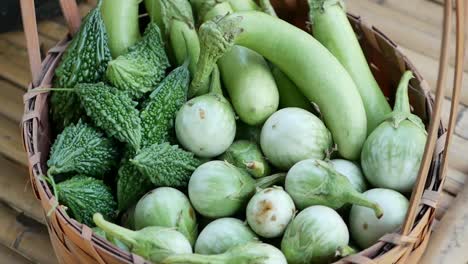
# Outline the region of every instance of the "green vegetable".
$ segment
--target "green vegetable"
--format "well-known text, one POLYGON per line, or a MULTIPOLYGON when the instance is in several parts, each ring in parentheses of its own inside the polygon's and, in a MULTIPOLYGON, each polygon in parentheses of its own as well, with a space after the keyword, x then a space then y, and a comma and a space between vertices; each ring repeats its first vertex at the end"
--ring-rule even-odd
POLYGON ((246 169, 248 173, 252 175, 255 178, 260 178, 266 176, 270 173, 270 167, 263 155, 258 145, 252 142, 245 140, 240 140, 234 142, 226 151, 220 158, 242 169, 246 169))
POLYGON ((262 129, 260 143, 262 149, 269 162, 278 168, 287 170, 299 161, 311 158, 318 159, 322 159, 326 157, 332 147, 332 139, 330 133, 321 120, 309 112, 299 108, 284 108, 273 114, 265 123, 262 129))
POLYGON ((280 237, 284 232, 287 226, 294 216, 296 212, 294 202, 290 196, 284 191, 282 187, 277 187, 275 186, 258 191, 250 200, 247 206, 246 213, 247 221, 254 232, 262 237, 269 238, 280 237))
POLYGON ((247 224, 236 218, 220 218, 209 223, 200 233, 195 245, 195 253, 206 255, 219 254, 223 253, 235 246, 244 244, 248 242, 258 240, 255 234, 247 225, 247 224))
POLYGON ((120 240, 128 246, 131 252, 136 254, 146 259, 155 263, 161 263, 161 261, 172 255, 185 254, 192 253, 192 249, 188 240, 180 233, 171 228, 159 227, 148 227, 137 231, 133 231, 104 220, 101 214, 97 213, 92 217, 97 226, 104 230, 108 234, 120 240))
POLYGON ((336 251, 346 247, 349 241, 348 229, 345 223, 335 211, 327 207, 318 205, 309 207, 298 214, 287 228, 281 243, 281 249, 285 256, 289 264, 318 263, 331 263, 335 258, 336 251))
POLYGON ((111 193, 110 188, 101 181, 94 178, 78 175, 56 185, 53 184, 55 195, 59 202, 67 207, 71 212, 74 218, 79 222, 92 227, 94 224, 92 218, 94 213, 101 213, 107 219, 111 220, 115 219, 116 213, 116 203, 111 193))
POLYGON ((100 179, 106 174, 115 166, 118 153, 114 143, 110 140, 105 138, 103 134, 80 120, 76 125, 71 125, 65 128, 62 133, 58 135, 51 149, 50 157, 47 163, 49 175, 54 175, 73 172, 74 173, 90 176, 100 179))
POLYGON ((172 71, 150 95, 146 102, 145 106, 140 113, 142 128, 142 146, 144 147, 159 143, 167 142, 169 139, 170 130, 172 129, 175 117, 177 112, 187 99, 187 92, 190 80, 190 74, 186 63, 172 71))
POLYGON ((382 122, 386 115, 390 113, 391 109, 385 97, 374 78, 355 34, 345 12, 344 4, 342 0, 309 0, 310 12, 310 20, 313 27, 313 36, 328 49, 339 61, 349 73, 354 81, 362 99, 366 113, 367 119, 367 133, 369 134, 382 122))
POLYGON ((393 189, 400 192, 410 192, 412 189, 417 177, 427 138, 427 134, 424 125, 419 117, 411 113, 408 95, 408 87, 410 79, 413 77, 411 72, 407 71, 403 76, 398 87, 394 109, 384 122, 377 127, 369 136, 364 145, 361 155, 361 166, 366 177, 373 186, 377 187, 393 189))
POLYGON ((125 251, 129 251, 129 248, 121 241, 110 236, 106 235, 106 233, 101 228, 97 227, 93 227, 92 229, 95 234, 100 237, 107 240, 108 241, 120 249, 125 251))
POLYGON ((197 212, 204 216, 212 218, 219 218, 233 215, 241 209, 255 192, 256 187, 266 187, 270 186, 283 178, 285 174, 279 174, 261 178, 256 182, 247 172, 236 167, 224 161, 210 161, 201 165, 195 170, 190 178, 188 189, 189 198, 197 212))
POLYGON ((277 67, 272 67, 272 73, 275 79, 278 88, 279 96, 279 107, 281 108, 294 107, 301 108, 310 112, 314 112, 315 111, 313 107, 311 102, 302 94, 294 83, 277 67))
MULTIPOLYGON (((235 46, 218 60, 218 64, 223 82, 228 92, 235 110, 241 120, 247 124, 254 125, 262 124, 267 118, 277 110, 279 101, 278 90, 272 74, 268 65, 263 57, 257 53, 244 47, 235 46)), ((205 20, 210 19, 216 16, 222 16, 234 12, 229 3, 225 2, 223 3, 213 3, 212 8, 208 15, 205 15, 205 20)), ((202 49, 202 54, 206 51, 202 49)))
POLYGON ((121 164, 121 166, 118 171, 117 186, 117 194, 118 210, 123 211, 125 210, 135 203, 148 191, 153 187, 153 185, 149 178, 145 176, 128 160, 124 160, 121 164))
POLYGON ((193 153, 188 152, 181 149, 176 145, 171 145, 168 143, 164 143, 160 144, 155 144, 141 150, 134 158, 129 161, 144 175, 149 178, 154 185, 159 186, 182 187, 187 186, 191 174, 201 163, 201 161, 194 157, 193 153))
POLYGON ((221 254, 213 255, 187 254, 174 255, 169 257, 162 262, 162 264, 288 264, 282 252, 273 246, 264 243, 252 242, 249 243, 238 245, 221 254))
POLYGON ((143 38, 134 45, 130 47, 126 53, 109 62, 106 74, 107 80, 115 87, 128 93, 133 98, 139 99, 146 93, 150 91, 164 78, 166 69, 170 66, 167 56, 164 50, 164 46, 159 29, 156 23, 149 23, 146 29, 143 38))
POLYGON ((298 208, 302 209, 312 205, 324 205, 336 209, 340 208, 347 203, 360 205, 371 208, 378 218, 382 217, 383 212, 379 205, 371 201, 354 189, 353 185, 347 178, 336 171, 333 166, 322 160, 307 159, 299 162, 292 167, 288 172, 285 184, 286 191, 290 194, 298 208))
POLYGON ((198 234, 196 218, 195 212, 192 207, 189 200, 183 193, 176 189, 168 187, 159 187, 149 192, 139 200, 136 206, 134 216, 136 229, 141 229, 150 226, 157 226, 174 228, 185 236, 193 246, 198 234))
POLYGON ((109 36, 109 46, 113 59, 127 52, 127 49, 136 43, 140 39, 138 7, 142 0, 102 0, 103 2, 101 9, 102 16, 109 36))
POLYGON ((233 142, 235 135, 236 127, 235 116, 230 104, 221 94, 215 93, 211 93, 194 98, 188 101, 178 112, 176 117, 175 126, 176 134, 179 141, 182 146, 200 157, 209 158, 217 156, 223 153, 233 142))
POLYGON ((350 212, 349 221, 350 232, 353 239, 361 248, 367 248, 378 242, 378 239, 384 235, 393 232, 402 225, 405 219, 409 204, 408 200, 401 194, 393 190, 376 188, 378 189, 372 189, 364 193, 367 199, 379 204, 385 212, 385 215, 379 219, 376 218, 372 211, 367 208, 356 205, 353 205, 350 212))
MULTIPOLYGON (((111 56, 108 45, 108 37, 99 8, 103 2, 99 1, 97 7, 94 9, 84 18, 80 28, 67 48, 57 69, 56 67, 54 84, 58 87, 73 87, 79 83, 94 83, 102 80, 109 60, 111 60, 111 56)), ((51 98, 51 112, 54 123, 61 129, 77 121, 84 115, 84 111, 80 105, 80 101, 76 95, 59 93, 53 92, 51 98)))
POLYGON ((136 102, 132 101, 125 93, 101 83, 95 84, 80 84, 73 89, 78 95, 87 114, 94 122, 99 127, 105 131, 109 136, 113 137, 122 142, 127 143, 135 150, 140 149, 141 137, 141 123, 136 106, 136 102))
POLYGON ((330 163, 336 171, 346 177, 357 191, 362 193, 363 192, 367 190, 367 184, 364 175, 363 175, 359 166, 353 162, 341 159, 333 159, 335 160, 330 160, 330 163))
POLYGON ((311 101, 316 103, 323 114, 325 123, 330 130, 339 152, 344 158, 352 160, 358 159, 367 134, 366 114, 358 91, 352 79, 345 69, 333 55, 317 41, 305 32, 284 21, 259 12, 253 11, 249 12, 241 12, 223 17, 218 20, 205 22, 200 28, 199 33, 202 49, 197 70, 191 85, 195 93, 201 84, 205 82, 217 60, 230 50, 233 45, 242 45, 259 53, 278 67, 296 84, 304 95, 311 101))

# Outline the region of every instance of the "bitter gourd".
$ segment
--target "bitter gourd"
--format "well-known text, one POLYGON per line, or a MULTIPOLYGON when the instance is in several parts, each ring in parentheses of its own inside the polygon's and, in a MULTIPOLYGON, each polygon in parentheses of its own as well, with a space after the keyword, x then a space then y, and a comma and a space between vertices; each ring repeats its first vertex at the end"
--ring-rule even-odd
POLYGON ((142 147, 149 146, 157 143, 161 143, 169 141, 170 130, 173 126, 173 121, 177 112, 180 108, 187 100, 187 95, 190 79, 190 75, 187 64, 184 64, 171 72, 163 81, 151 94, 140 114, 142 126, 142 147))
MULTIPOLYGON (((98 6, 89 13, 83 21, 79 30, 66 50, 60 63, 55 72, 54 86, 59 87, 73 87, 79 83, 93 83, 103 80, 104 75, 108 62, 112 59, 108 45, 108 38, 107 34, 100 10, 101 1, 99 1, 98 6)), ((77 121, 80 117, 84 115, 84 111, 80 106, 79 100, 76 95, 59 93, 53 92, 51 98, 51 112, 54 123, 60 128, 62 128, 77 121)))
POLYGON ((131 100, 126 93, 112 87, 108 86, 103 83, 95 84, 80 84, 76 86, 74 90, 78 95, 87 114, 97 126, 104 130, 109 136, 113 137, 122 142, 127 143, 135 150, 139 150, 141 141, 141 123, 138 110, 136 108, 137 103, 131 100))
POLYGON ((118 210, 121 212, 125 210, 134 204, 148 191, 154 186, 148 177, 144 176, 128 159, 123 161, 122 160, 122 164, 118 171, 117 188, 117 196, 118 210))
POLYGON ((116 165, 117 153, 115 145, 110 139, 106 138, 103 134, 87 124, 79 120, 77 124, 68 126, 64 130, 56 139, 51 149, 50 158, 47 163, 49 167, 48 174, 53 175, 73 172, 101 179, 116 165))
POLYGON ((170 66, 167 56, 164 49, 164 44, 161 37, 160 31, 156 23, 150 23, 146 29, 143 38, 129 49, 128 53, 124 54, 109 62, 106 74, 107 80, 114 86, 121 90, 128 92, 131 97, 135 99, 139 99, 146 93, 150 91, 164 78, 166 69, 170 66))
POLYGON ((93 218, 93 214, 99 212, 107 219, 114 220, 116 215, 116 203, 109 187, 104 184, 103 181, 90 177, 79 175, 77 175, 68 180, 57 184, 56 187, 57 195, 59 202, 69 208, 74 218, 78 221, 89 226, 94 226, 93 218))
POLYGON ((130 160, 138 169, 141 173, 149 178, 153 184, 157 186, 180 187, 186 187, 189 179, 192 173, 201 163, 201 161, 195 157, 193 153, 181 149, 176 145, 171 145, 168 143, 164 143, 160 144, 154 144, 140 151, 137 156, 130 160))

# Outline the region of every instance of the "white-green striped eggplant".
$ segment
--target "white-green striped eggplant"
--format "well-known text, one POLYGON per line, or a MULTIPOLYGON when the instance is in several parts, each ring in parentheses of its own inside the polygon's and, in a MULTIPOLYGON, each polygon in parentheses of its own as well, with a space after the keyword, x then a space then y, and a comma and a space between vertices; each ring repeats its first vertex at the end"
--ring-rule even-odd
POLYGON ((407 71, 403 76, 398 87, 395 105, 393 111, 386 120, 377 127, 369 136, 364 145, 361 155, 361 163, 363 171, 366 177, 371 184, 376 187, 392 189, 401 192, 410 192, 416 180, 427 138, 427 133, 421 119, 417 116, 411 113, 408 95, 408 89, 409 81, 413 76, 411 72, 407 71))

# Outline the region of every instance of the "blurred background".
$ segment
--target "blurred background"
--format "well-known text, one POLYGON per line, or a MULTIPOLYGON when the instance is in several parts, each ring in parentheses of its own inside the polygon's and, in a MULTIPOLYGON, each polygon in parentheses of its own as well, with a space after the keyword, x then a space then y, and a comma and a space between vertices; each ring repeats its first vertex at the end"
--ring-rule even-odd
MULTIPOLYGON (((0 218, 0 263, 57 263, 48 236, 43 212, 39 203, 35 198, 29 182, 27 162, 20 133, 20 126, 23 110, 23 95, 31 78, 24 34, 22 30, 19 0, 0 0, 0 7, 0 218)), ((360 15, 368 22, 383 32, 399 45, 403 51, 415 65, 428 83, 434 90, 437 76, 443 13, 442 0, 348 0, 346 9, 351 13, 360 15)), ((468 164, 466 158, 468 147, 468 81, 465 82, 460 105, 460 111, 450 153, 450 166, 444 192, 435 218, 441 219, 448 207, 453 203, 455 196, 461 189, 468 175, 468 164)), ((58 0, 35 0, 36 4, 42 56, 68 33, 63 19, 60 15, 58 0)), ((283 6, 284 17, 297 17, 298 13, 302 16, 306 16, 307 8, 299 1, 291 0, 274 0, 283 6)), ((82 0, 79 5, 81 14, 85 16, 95 3, 94 0, 82 0)), ((444 101, 443 120, 448 120, 450 98, 446 97, 444 101)), ((453 75, 454 45, 451 50, 449 78, 453 75)), ((464 77, 468 80, 468 70, 465 70, 464 77)), ((459 243, 464 238, 457 238, 459 243)))

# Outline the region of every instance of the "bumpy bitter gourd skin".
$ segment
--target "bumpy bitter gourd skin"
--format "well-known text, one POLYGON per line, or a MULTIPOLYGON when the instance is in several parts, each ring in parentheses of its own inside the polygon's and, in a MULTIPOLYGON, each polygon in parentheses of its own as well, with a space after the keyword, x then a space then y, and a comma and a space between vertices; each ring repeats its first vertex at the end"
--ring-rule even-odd
POLYGON ((128 92, 132 98, 140 98, 146 93, 150 91, 164 78, 166 69, 170 66, 167 56, 164 49, 164 44, 162 40, 160 31, 156 23, 150 23, 146 29, 143 38, 129 49, 127 53, 120 56, 114 60, 110 61, 106 73, 106 77, 112 85, 121 90, 128 92))
MULTIPOLYGON (((101 14, 99 10, 101 2, 100 0, 98 6, 89 13, 83 21, 79 30, 74 37, 64 54, 60 64, 55 71, 55 87, 73 87, 79 83, 94 83, 103 80, 104 75, 108 62, 112 59, 108 45, 108 38, 101 14)), ((79 100, 75 94, 68 94, 53 92, 51 99, 51 109, 53 121, 61 128, 77 121, 85 113, 80 105, 79 100)))
POLYGON ((115 218, 116 207, 116 203, 111 193, 110 188, 101 181, 94 178, 78 175, 70 179, 56 185, 57 190, 60 203, 66 206, 71 210, 72 214, 77 221, 92 227, 95 226, 93 220, 93 214, 99 212, 107 219, 112 220, 115 218))
POLYGON ((109 136, 114 137, 121 142, 128 143, 135 150, 139 150, 141 141, 141 123, 138 110, 136 108, 137 103, 133 101, 123 92, 101 83, 95 84, 80 84, 75 89, 88 116, 93 120, 96 125, 105 131, 109 136))
POLYGON ((160 144, 155 144, 140 151, 136 157, 130 161, 138 168, 138 170, 146 176, 149 177, 153 184, 157 186, 180 187, 186 187, 190 177, 193 172, 201 163, 198 159, 194 157, 194 154, 181 149, 176 145, 171 145, 168 143, 164 143, 160 144))
POLYGON ((142 126, 142 146, 144 147, 152 145, 157 143, 161 143, 169 141, 170 130, 173 126, 174 122, 173 121, 177 112, 187 100, 187 95, 190 79, 190 75, 187 64, 184 64, 171 72, 163 81, 151 94, 140 114, 142 126))
POLYGON ((59 135, 52 146, 50 158, 47 163, 49 167, 48 174, 53 175, 72 172, 102 179, 105 174, 109 173, 116 163, 117 156, 118 154, 114 143, 100 132, 80 120, 76 125, 71 125, 65 128, 63 132, 59 135))
POLYGON ((123 159, 120 167, 118 171, 117 186, 117 198, 118 210, 121 212, 125 210, 137 202, 147 191, 151 190, 154 186, 149 179, 149 178, 142 174, 129 160, 130 157, 134 156, 135 152, 133 151, 127 151, 123 159))

